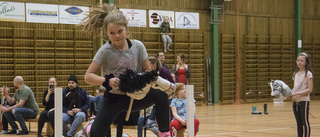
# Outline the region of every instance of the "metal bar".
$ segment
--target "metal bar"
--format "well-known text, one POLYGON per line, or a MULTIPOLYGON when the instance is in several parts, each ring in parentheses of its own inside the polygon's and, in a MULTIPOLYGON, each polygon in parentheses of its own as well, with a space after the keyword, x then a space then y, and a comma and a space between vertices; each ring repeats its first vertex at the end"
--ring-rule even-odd
MULTIPOLYGON (((218 24, 211 24, 211 30, 210 47, 211 63, 213 66, 211 69, 211 77, 211 89, 213 89, 213 102, 214 104, 218 104, 219 102, 219 54, 218 45, 219 47, 218 38, 218 24)), ((214 20, 218 20, 218 10, 216 9, 211 10, 214 20)))
POLYGON ((55 88, 55 92, 54 96, 55 102, 54 107, 55 105, 55 110, 54 114, 55 118, 54 131, 56 133, 54 133, 56 137, 62 137, 63 130, 63 126, 62 121, 63 123, 62 114, 62 101, 63 103, 62 96, 62 90, 63 92, 62 88, 55 88))
POLYGON ((186 85, 186 95, 187 111, 187 123, 188 133, 188 137, 194 137, 194 116, 195 112, 194 95, 194 86, 192 85, 186 85))
POLYGON ((302 51, 301 47, 302 48, 301 30, 302 24, 301 17, 302 19, 302 0, 294 0, 294 34, 295 38, 294 36, 295 52, 295 58, 297 58, 297 55, 302 51))

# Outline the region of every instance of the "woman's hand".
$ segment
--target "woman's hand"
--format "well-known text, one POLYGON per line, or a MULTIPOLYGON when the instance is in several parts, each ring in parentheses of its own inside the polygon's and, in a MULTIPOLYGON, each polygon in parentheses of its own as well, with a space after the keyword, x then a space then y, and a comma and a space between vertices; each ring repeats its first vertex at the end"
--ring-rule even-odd
POLYGON ((113 88, 117 88, 120 84, 120 79, 118 78, 111 78, 109 81, 109 86, 113 88))
POLYGON ((53 89, 49 87, 48 90, 48 94, 50 94, 54 93, 54 87, 53 89))

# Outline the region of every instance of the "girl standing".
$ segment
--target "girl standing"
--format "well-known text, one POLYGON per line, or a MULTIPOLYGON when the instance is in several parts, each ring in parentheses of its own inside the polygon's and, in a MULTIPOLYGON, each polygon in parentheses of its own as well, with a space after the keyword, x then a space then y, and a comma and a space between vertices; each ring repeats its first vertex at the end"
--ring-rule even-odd
POLYGON ((303 52, 299 54, 298 55, 296 62, 297 66, 296 70, 293 74, 294 86, 292 90, 292 94, 291 94, 293 102, 293 110, 296 120, 298 137, 303 137, 303 133, 305 137, 310 137, 310 132, 309 115, 309 111, 310 93, 312 93, 313 87, 313 76, 311 70, 310 58, 309 54, 303 52), (305 131, 305 133, 302 132, 305 131))

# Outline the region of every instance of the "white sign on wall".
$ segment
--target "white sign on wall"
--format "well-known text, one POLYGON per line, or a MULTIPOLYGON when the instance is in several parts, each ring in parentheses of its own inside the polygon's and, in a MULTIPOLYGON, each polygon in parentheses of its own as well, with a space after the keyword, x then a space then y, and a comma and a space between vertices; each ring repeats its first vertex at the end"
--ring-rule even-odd
POLYGON ((174 11, 170 11, 156 10, 149 10, 149 27, 154 28, 159 28, 164 20, 164 17, 167 16, 169 17, 170 27, 170 28, 174 28, 174 24, 175 20, 174 11))
POLYGON ((26 3, 26 6, 27 22, 42 23, 59 23, 58 20, 59 22, 58 14, 59 16, 58 9, 58 5, 44 4, 26 3))
POLYGON ((199 29, 199 13, 183 12, 175 12, 176 22, 175 21, 176 28, 181 29, 199 29))
POLYGON ((0 1, 0 21, 8 21, 21 22, 25 22, 25 4, 23 3, 12 2, 0 1))
POLYGON ((59 23, 64 24, 77 24, 81 23, 82 19, 87 16, 85 14, 83 14, 89 11, 89 7, 79 6, 73 6, 59 5, 59 23))
POLYGON ((147 26, 146 15, 146 10, 132 9, 120 9, 127 18, 129 22, 128 21, 128 26, 133 27, 145 27, 147 26))

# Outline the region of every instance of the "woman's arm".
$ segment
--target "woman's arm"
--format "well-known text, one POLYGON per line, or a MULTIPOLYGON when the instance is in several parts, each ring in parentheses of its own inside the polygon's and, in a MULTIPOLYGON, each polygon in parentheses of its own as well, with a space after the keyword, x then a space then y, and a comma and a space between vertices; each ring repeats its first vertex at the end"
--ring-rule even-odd
POLYGON ((49 92, 50 88, 48 88, 48 90, 44 92, 43 98, 44 96, 43 101, 43 105, 46 106, 47 106, 48 100, 49 102, 50 94, 52 93, 49 92))
POLYGON ((96 73, 100 70, 101 67, 102 66, 97 63, 93 61, 90 65, 84 77, 85 82, 89 84, 96 85, 102 85, 102 84, 105 80, 105 78, 97 75, 96 73))
POLYGON ((187 78, 190 78, 191 75, 190 70, 190 66, 186 64, 184 65, 186 65, 185 74, 187 78))

